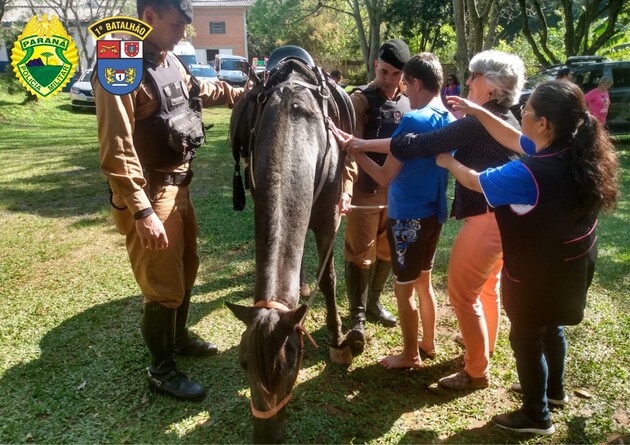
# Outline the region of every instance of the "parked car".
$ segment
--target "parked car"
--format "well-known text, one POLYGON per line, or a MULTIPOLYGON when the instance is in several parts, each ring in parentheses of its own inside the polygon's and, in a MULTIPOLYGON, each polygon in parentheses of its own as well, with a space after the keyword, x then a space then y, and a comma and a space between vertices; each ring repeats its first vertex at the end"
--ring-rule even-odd
POLYGON ((519 104, 511 109, 520 122, 520 106, 526 102, 537 84, 543 81, 555 78, 555 73, 561 66, 569 66, 572 70, 573 80, 585 93, 597 87, 600 78, 605 75, 613 80, 613 86, 609 89, 610 105, 606 125, 612 133, 621 134, 630 134, 630 61, 608 61, 596 56, 577 56, 568 58, 566 64, 548 68, 531 77, 528 81, 519 99, 519 104))
POLYGON ((205 64, 192 64, 188 66, 190 71, 197 79, 209 82, 215 82, 219 80, 217 74, 215 70, 212 66, 205 64))
POLYGON ((219 80, 221 80, 236 86, 244 86, 248 79, 246 72, 246 69, 244 73, 244 67, 247 63, 247 59, 241 56, 222 54, 215 55, 215 70, 217 71, 219 80))
POLYGON ((90 81, 93 70, 88 68, 79 78, 78 81, 73 84, 70 90, 71 107, 73 111, 78 111, 83 108, 95 109, 95 103, 93 89, 90 81))

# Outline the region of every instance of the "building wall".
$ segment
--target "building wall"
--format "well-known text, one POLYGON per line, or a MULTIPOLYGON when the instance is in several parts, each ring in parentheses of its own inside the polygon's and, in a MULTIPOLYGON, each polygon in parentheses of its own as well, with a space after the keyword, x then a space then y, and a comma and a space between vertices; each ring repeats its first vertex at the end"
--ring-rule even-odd
POLYGON ((245 22, 245 8, 228 8, 214 7, 194 6, 194 12, 193 25, 197 35, 191 40, 197 51, 198 58, 202 62, 210 63, 213 60, 207 60, 206 55, 206 50, 215 50, 219 53, 238 55, 248 58, 246 45, 245 22), (225 34, 209 34, 209 22, 225 22, 225 34))

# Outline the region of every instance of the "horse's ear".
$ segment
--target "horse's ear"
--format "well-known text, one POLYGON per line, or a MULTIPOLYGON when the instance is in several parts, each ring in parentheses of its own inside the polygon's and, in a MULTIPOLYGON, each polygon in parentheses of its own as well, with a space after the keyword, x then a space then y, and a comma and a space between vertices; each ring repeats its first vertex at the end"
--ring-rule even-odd
POLYGON ((294 330, 296 326, 301 324, 308 310, 308 304, 304 304, 296 308, 287 312, 280 313, 280 318, 282 325, 290 331, 294 330))
POLYGON ((250 325, 254 318, 258 309, 254 307, 250 306, 244 306, 226 302, 226 305, 238 319, 245 323, 248 327, 250 325))

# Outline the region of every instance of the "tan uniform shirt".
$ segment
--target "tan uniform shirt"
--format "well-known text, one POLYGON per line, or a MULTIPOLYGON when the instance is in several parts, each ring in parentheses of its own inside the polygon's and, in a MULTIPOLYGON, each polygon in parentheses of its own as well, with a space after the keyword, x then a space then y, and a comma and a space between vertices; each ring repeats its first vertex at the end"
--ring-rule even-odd
MULTIPOLYGON (((155 113, 159 105, 159 96, 152 85, 143 81, 137 89, 126 95, 114 95, 104 90, 94 77, 93 83, 98 125, 98 136, 100 147, 100 164, 114 194, 121 198, 132 214, 152 206, 143 188, 146 184, 142 169, 133 141, 136 119, 140 120, 155 113)), ((204 107, 216 105, 233 105, 243 93, 243 88, 233 88, 225 82, 211 83, 200 81, 200 94, 204 107)), ((191 77, 180 63, 180 70, 188 88, 192 87, 191 77)), ((166 53, 160 53, 155 56, 162 64, 166 63, 166 53)), ((172 171, 185 171, 189 168, 186 162, 172 171)))

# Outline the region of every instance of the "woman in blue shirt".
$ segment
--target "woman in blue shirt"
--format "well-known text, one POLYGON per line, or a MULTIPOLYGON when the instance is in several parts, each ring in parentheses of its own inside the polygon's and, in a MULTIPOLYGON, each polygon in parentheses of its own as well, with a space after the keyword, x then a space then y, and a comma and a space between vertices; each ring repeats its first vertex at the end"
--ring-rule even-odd
POLYGON ((484 194, 489 205, 495 209, 503 246, 502 292, 505 310, 511 322, 510 341, 515 357, 523 400, 522 407, 514 412, 494 416, 491 421, 503 428, 520 432, 551 434, 555 431, 548 408, 549 403, 560 405, 568 402, 563 383, 566 349, 564 326, 578 324, 583 318, 587 292, 593 276, 597 250, 596 226, 599 210, 613 210, 619 195, 617 182, 618 162, 612 144, 600 123, 588 113, 582 91, 571 82, 549 81, 538 86, 522 110, 522 133, 507 125, 479 106, 458 97, 450 97, 449 101, 455 109, 475 116, 498 142, 512 150, 526 154, 524 158, 479 173, 462 164, 446 153, 438 156, 438 165, 448 169, 463 186, 484 194))

